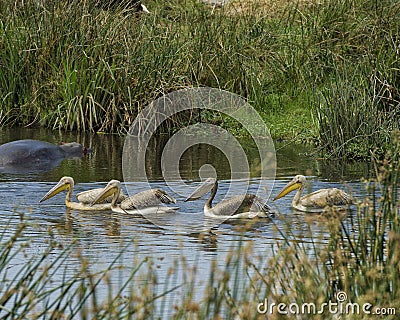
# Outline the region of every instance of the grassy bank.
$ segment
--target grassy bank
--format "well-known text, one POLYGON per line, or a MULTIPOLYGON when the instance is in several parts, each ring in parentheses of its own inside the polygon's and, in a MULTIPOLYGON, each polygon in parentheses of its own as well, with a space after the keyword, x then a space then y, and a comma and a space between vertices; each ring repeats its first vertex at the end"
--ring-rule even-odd
MULTIPOLYGON (((258 313, 266 311, 267 317, 296 319, 300 316, 309 319, 362 319, 376 317, 377 307, 384 314, 383 319, 397 319, 400 311, 400 237, 398 185, 400 177, 400 133, 396 132, 392 137, 391 149, 382 161, 376 162, 376 178, 366 182, 367 195, 361 199, 350 216, 345 217, 331 210, 313 219, 308 234, 300 234, 289 224, 286 229, 276 229, 283 237, 272 247, 273 255, 266 258, 261 250, 254 250, 251 240, 246 241, 239 239, 233 243, 230 251, 221 267, 218 255, 212 260, 209 274, 199 274, 196 265, 189 268, 184 254, 172 264, 165 284, 157 281, 157 264, 150 257, 121 264, 121 259, 130 243, 123 247, 104 270, 93 270, 90 258, 83 256, 73 243, 66 247, 49 231, 48 248, 39 253, 36 249, 29 251, 29 238, 25 234, 29 226, 21 214, 21 222, 10 237, 0 232, 0 275, 1 279, 0 312, 2 319, 158 319, 162 316, 169 319, 264 319, 265 315, 258 313), (313 225, 316 221, 320 223, 323 232, 318 237, 313 232, 313 225), (128 277, 121 278, 121 270, 129 270, 128 277), (171 299, 168 294, 177 295, 182 299, 171 299), (199 278, 203 280, 201 289, 196 284, 199 278), (119 278, 118 286, 113 285, 113 278, 119 278), (73 261, 74 273, 67 270, 73 261), (24 264, 18 263, 22 254, 25 258, 24 264), (278 303, 285 304, 285 308, 277 308, 278 303), (331 301, 333 308, 324 305, 331 301), (304 243, 304 237, 312 240, 304 243), (277 309, 290 315, 282 314, 277 309)), ((213 242, 218 235, 206 235, 202 240, 213 242)))
MULTIPOLYGON (((390 133, 398 124, 400 78, 399 73, 399 3, 393 0, 375 1, 360 0, 320 1, 254 1, 236 1, 222 8, 213 9, 195 1, 147 1, 146 4, 153 14, 138 16, 132 12, 117 9, 105 11, 95 5, 95 0, 75 1, 35 1, 13 2, 0 0, 2 14, 0 28, 0 125, 37 125, 70 130, 87 130, 113 132, 125 132, 141 108, 162 95, 182 88, 194 86, 208 86, 224 89, 242 95, 259 111, 270 128, 274 138, 318 142, 327 157, 364 157, 376 146, 381 155, 387 147, 390 133)), ((175 126, 185 125, 185 118, 181 116, 175 126)), ((233 125, 229 121, 214 119, 213 121, 233 125)), ((237 133, 241 128, 233 128, 237 133)))

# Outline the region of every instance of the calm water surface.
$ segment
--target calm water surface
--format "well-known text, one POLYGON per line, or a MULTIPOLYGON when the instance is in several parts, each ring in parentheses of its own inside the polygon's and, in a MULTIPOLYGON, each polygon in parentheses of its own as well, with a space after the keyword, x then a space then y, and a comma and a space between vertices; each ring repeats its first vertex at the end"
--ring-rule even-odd
MULTIPOLYGON (((176 275, 173 281, 169 278, 168 271, 176 261, 185 258, 187 265, 177 264, 176 269, 189 269, 197 265, 197 282, 199 298, 205 291, 201 289, 209 277, 211 261, 216 261, 222 267, 230 249, 238 244, 239 239, 253 242, 255 251, 268 259, 281 236, 276 231, 276 227, 284 230, 289 222, 292 233, 297 235, 305 243, 310 242, 309 229, 323 241, 328 237, 319 225, 306 219, 304 214, 293 211, 290 207, 292 196, 285 197, 275 203, 270 202, 271 207, 281 214, 270 221, 259 221, 242 233, 238 228, 240 222, 222 224, 213 228, 214 237, 200 238, 188 228, 184 228, 178 234, 173 227, 204 223, 202 212, 204 200, 184 203, 184 194, 173 194, 181 210, 162 221, 162 228, 143 217, 113 214, 109 212, 88 212, 67 210, 64 205, 65 193, 60 194, 43 203, 38 203, 41 197, 63 176, 73 176, 76 184, 74 193, 103 186, 111 179, 124 180, 120 162, 125 137, 109 135, 85 135, 55 131, 14 129, 1 131, 0 143, 21 139, 39 139, 56 143, 63 141, 77 141, 94 150, 85 158, 64 160, 61 165, 46 172, 15 174, 0 174, 0 229, 5 239, 13 233, 23 213, 30 224, 23 236, 32 243, 27 250, 28 256, 38 256, 48 248, 46 241, 50 239, 49 229, 57 241, 64 246, 73 245, 74 250, 89 259, 93 270, 103 271, 115 258, 118 265, 125 266, 110 279, 116 288, 126 280, 136 262, 150 257, 157 276, 159 294, 167 288, 183 282, 183 276, 176 275), (125 251, 123 255, 117 255, 123 247, 125 251)), ((311 185, 308 191, 329 187, 339 187, 359 196, 363 195, 364 186, 359 182, 360 178, 369 176, 370 168, 364 163, 343 164, 318 161, 311 148, 287 143, 276 145, 277 155, 277 177, 272 192, 273 197, 296 174, 308 175, 311 185)), ((215 202, 219 201, 229 187, 241 194, 245 182, 237 181, 231 186, 225 158, 215 150, 209 150, 208 146, 199 146, 184 154, 181 160, 181 176, 190 187, 189 193, 198 185, 199 177, 198 170, 204 164, 210 163, 215 167, 220 179, 219 190, 215 202)), ((169 189, 164 181, 155 156, 149 163, 147 169, 151 187, 169 189)), ((159 311, 165 319, 173 312, 173 306, 181 301, 184 289, 180 288, 165 297, 165 305, 159 311)), ((72 275, 80 268, 77 259, 66 260, 53 277, 54 283, 60 282, 64 273, 72 275)), ((13 261, 12 270, 17 274, 27 258, 18 254, 13 261)), ((141 183, 129 183, 129 192, 141 191, 145 186, 141 183)), ((159 154, 160 140, 151 145, 150 154, 159 154)), ((255 176, 250 183, 250 193, 255 191, 260 179, 255 176)), ((257 156, 249 143, 248 150, 249 158, 257 156)), ((56 247, 49 259, 55 258, 61 249, 56 247)), ((140 285, 139 280, 135 278, 133 286, 140 285)), ((104 289, 104 299, 108 292, 104 289)))

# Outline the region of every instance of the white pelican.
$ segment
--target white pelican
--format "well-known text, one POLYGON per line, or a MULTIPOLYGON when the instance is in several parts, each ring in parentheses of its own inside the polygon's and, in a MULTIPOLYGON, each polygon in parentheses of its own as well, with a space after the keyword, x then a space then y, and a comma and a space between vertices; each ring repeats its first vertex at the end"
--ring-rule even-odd
POLYGON ((173 207, 168 207, 161 204, 163 203, 167 204, 176 203, 176 200, 170 196, 165 191, 158 189, 152 189, 141 192, 126 198, 119 204, 117 204, 117 200, 121 191, 121 183, 117 180, 111 180, 98 196, 92 201, 93 205, 112 195, 111 210, 118 213, 136 214, 157 213, 173 212, 179 208, 173 207))
MULTIPOLYGON (((89 211, 98 210, 111 210, 111 197, 107 199, 100 203, 100 202, 95 206, 90 206, 91 202, 103 191, 103 188, 98 188, 85 191, 77 194, 76 197, 78 199, 79 203, 72 201, 72 194, 74 186, 74 181, 72 177, 65 176, 61 178, 57 185, 52 188, 39 202, 42 202, 48 199, 65 190, 67 191, 65 202, 66 207, 73 209, 82 210, 91 210, 89 211)), ((127 196, 121 195, 119 201, 123 200, 127 196)))
POLYGON ((340 209, 345 209, 352 203, 352 199, 350 195, 339 189, 335 188, 321 189, 301 197, 303 191, 305 186, 306 180, 305 176, 301 175, 296 175, 281 191, 277 196, 273 199, 274 201, 286 195, 292 191, 297 189, 297 192, 294 197, 292 201, 292 207, 300 211, 308 212, 317 213, 323 212, 326 206, 336 206, 340 209))
POLYGON ((251 194, 247 194, 239 195, 223 201, 213 206, 212 202, 217 192, 218 186, 218 181, 214 178, 208 178, 202 183, 200 185, 185 201, 197 200, 211 190, 211 194, 204 207, 204 212, 205 216, 214 218, 225 219, 251 218, 258 217, 270 217, 270 208, 264 201, 255 195, 251 194))

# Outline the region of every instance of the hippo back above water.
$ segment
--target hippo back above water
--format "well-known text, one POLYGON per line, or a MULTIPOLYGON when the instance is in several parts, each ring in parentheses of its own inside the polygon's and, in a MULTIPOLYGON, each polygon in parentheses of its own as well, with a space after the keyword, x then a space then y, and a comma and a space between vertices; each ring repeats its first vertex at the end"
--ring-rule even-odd
POLYGON ((19 140, 6 143, 0 146, 0 169, 13 168, 28 168, 37 169, 57 166, 64 158, 79 157, 83 156, 86 152, 86 149, 80 144, 75 142, 69 143, 65 143, 58 145, 43 141, 26 139, 28 140, 19 140))

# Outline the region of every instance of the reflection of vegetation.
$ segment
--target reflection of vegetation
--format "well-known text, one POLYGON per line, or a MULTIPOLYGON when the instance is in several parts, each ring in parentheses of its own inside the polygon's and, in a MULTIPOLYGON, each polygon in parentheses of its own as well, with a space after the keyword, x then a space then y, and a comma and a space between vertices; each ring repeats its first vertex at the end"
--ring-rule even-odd
MULTIPOLYGON (((48 249, 40 257, 30 257, 15 276, 13 266, 20 253, 28 254, 26 244, 20 246, 26 224, 22 221, 12 237, 7 240, 2 233, 0 254, 2 285, 0 300, 2 319, 20 318, 39 319, 45 317, 52 319, 92 318, 95 314, 97 319, 141 319, 158 318, 158 314, 170 314, 171 319, 198 319, 225 318, 253 319, 258 317, 257 308, 262 311, 274 310, 278 317, 277 308, 270 309, 264 305, 260 307, 259 303, 282 303, 294 306, 316 306, 316 313, 307 313, 308 308, 303 315, 308 318, 336 319, 338 314, 329 313, 329 309, 350 312, 351 319, 360 319, 366 316, 361 308, 366 303, 371 305, 365 310, 374 312, 375 307, 400 309, 400 235, 398 187, 400 176, 400 132, 393 135, 393 145, 384 160, 376 163, 376 179, 365 182, 369 193, 356 207, 356 214, 343 220, 333 211, 326 212, 324 216, 308 217, 322 224, 330 234, 328 242, 311 233, 306 237, 313 240, 308 244, 304 242, 303 235, 295 235, 289 224, 287 230, 279 230, 284 238, 275 248, 273 257, 268 260, 262 255, 256 255, 251 242, 238 241, 227 256, 222 268, 217 266, 218 256, 213 260, 209 275, 197 274, 197 267, 188 268, 185 257, 180 258, 170 268, 166 283, 157 283, 157 268, 151 258, 134 262, 127 279, 120 280, 118 289, 112 288, 112 273, 127 267, 119 265, 119 259, 124 253, 124 248, 104 271, 98 272, 91 270, 89 261, 80 254, 75 254, 73 246, 62 249, 51 234, 48 249), (52 279, 57 270, 62 270, 71 259, 81 267, 72 276, 64 269, 59 284, 52 279), (338 303, 338 291, 347 295, 342 308, 324 308, 323 315, 316 315, 324 303, 338 303), (182 298, 174 307, 168 303, 178 301, 167 296, 179 292, 182 298), (196 280, 200 275, 204 285, 199 293, 196 280), (102 300, 101 289, 107 292, 106 302, 102 300), (360 313, 356 313, 355 305, 360 305, 360 313), (347 303, 352 303, 352 309, 346 309, 347 303), (52 252, 52 259, 46 259, 52 252)), ((215 242, 217 236, 211 235, 200 239, 206 242, 215 242)), ((395 309, 384 309, 390 313, 395 309)))

